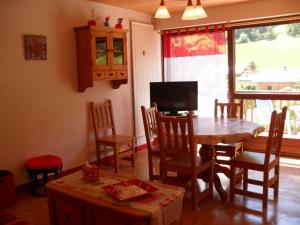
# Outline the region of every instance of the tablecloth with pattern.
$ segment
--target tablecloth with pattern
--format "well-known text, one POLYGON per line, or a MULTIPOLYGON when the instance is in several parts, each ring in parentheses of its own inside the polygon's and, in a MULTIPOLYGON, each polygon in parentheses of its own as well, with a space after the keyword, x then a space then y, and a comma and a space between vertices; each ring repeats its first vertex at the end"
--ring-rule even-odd
POLYGON ((100 172, 100 178, 98 182, 87 182, 83 180, 82 172, 79 171, 72 174, 56 180, 51 181, 51 183, 60 187, 66 190, 71 190, 79 193, 86 196, 100 199, 117 205, 126 207, 130 207, 152 213, 151 221, 151 225, 168 225, 175 221, 180 219, 182 211, 182 204, 184 193, 185 192, 183 188, 174 186, 166 185, 160 183, 147 181, 147 183, 159 189, 158 191, 136 198, 129 200, 125 201, 121 201, 113 197, 102 189, 103 186, 109 185, 121 182, 126 180, 126 178, 118 176, 117 174, 112 174, 100 172))

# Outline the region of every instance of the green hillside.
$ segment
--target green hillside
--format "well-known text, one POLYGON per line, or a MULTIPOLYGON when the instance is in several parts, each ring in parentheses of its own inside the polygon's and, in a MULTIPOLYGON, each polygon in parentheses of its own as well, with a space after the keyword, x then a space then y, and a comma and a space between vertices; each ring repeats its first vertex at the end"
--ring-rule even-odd
POLYGON ((236 65, 248 65, 252 60, 256 65, 258 70, 269 68, 282 68, 283 66, 292 67, 300 67, 300 37, 292 37, 285 35, 280 35, 277 39, 270 41, 260 41, 244 43, 236 44, 236 65))

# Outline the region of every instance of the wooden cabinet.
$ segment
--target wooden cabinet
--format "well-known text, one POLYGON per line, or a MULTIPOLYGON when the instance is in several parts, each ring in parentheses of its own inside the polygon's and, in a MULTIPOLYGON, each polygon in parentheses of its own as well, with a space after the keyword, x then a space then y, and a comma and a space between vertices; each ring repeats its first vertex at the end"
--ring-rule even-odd
POLYGON ((93 26, 83 26, 74 28, 76 35, 77 64, 78 74, 78 91, 83 92, 88 87, 92 87, 95 80, 111 80, 114 88, 118 88, 122 84, 126 84, 128 80, 127 57, 127 40, 126 36, 127 30, 93 26))
POLYGON ((122 205, 113 204, 100 198, 93 198, 85 196, 76 191, 57 188, 56 185, 47 183, 47 189, 48 205, 50 225, 150 225, 152 214, 148 212, 138 210, 122 205))
POLYGON ((56 224, 63 225, 80 225, 84 224, 83 215, 83 207, 79 204, 77 202, 71 201, 67 199, 62 198, 58 198, 55 202, 55 206, 56 224))

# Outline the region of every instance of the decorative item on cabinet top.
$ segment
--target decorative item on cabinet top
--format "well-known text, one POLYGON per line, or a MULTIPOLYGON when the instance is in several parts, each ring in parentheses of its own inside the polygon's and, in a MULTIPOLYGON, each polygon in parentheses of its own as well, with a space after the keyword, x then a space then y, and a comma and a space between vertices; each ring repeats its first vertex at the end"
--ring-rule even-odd
POLYGON ((82 26, 80 27, 75 27, 76 37, 77 62, 78 78, 78 91, 83 92, 88 87, 92 87, 94 80, 112 80, 113 87, 114 89, 119 88, 121 84, 126 84, 128 80, 127 51, 127 41, 126 34, 129 30, 112 28, 101 26, 82 26))

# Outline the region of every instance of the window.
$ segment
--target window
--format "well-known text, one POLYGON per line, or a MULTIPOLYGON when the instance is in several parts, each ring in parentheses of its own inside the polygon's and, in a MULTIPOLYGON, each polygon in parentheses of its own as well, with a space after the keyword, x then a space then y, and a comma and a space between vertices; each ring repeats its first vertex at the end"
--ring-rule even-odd
POLYGON ((245 118, 253 121, 265 126, 267 133, 271 111, 275 110, 279 110, 284 106, 288 106, 285 131, 285 137, 296 138, 300 138, 300 46, 300 25, 299 21, 287 19, 285 23, 282 19, 282 21, 269 22, 259 21, 249 22, 244 25, 232 26, 228 31, 228 36, 229 68, 234 68, 229 71, 229 91, 232 99, 244 99, 244 108, 245 118))
POLYGON ((287 24, 255 27, 247 28, 242 28, 234 30, 235 46, 235 58, 236 62, 235 67, 235 82, 236 92, 242 91, 247 92, 274 93, 300 93, 300 23, 287 24))

